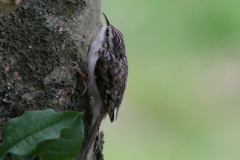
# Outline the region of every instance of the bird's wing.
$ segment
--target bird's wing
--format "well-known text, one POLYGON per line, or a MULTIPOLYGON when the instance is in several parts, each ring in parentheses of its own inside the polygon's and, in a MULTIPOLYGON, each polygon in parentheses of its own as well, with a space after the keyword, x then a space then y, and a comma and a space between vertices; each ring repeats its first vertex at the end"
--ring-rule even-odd
POLYGON ((95 73, 96 83, 101 96, 107 110, 110 117, 111 122, 113 122, 114 118, 114 111, 117 106, 117 112, 116 117, 117 119, 118 110, 121 104, 121 103, 125 89, 128 71, 127 64, 127 58, 118 56, 115 54, 110 54, 107 50, 103 50, 99 55, 99 59, 97 60, 94 73, 95 73))

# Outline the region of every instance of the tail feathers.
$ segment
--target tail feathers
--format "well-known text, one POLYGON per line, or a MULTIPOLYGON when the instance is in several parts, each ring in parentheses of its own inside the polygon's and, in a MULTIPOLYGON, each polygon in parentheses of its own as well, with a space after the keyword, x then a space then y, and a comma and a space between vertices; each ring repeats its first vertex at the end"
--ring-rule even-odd
POLYGON ((116 117, 115 122, 117 119, 118 115, 119 107, 117 107, 116 117))
POLYGON ((96 120, 91 131, 90 136, 89 134, 88 139, 82 151, 81 156, 81 160, 83 157, 84 159, 92 143, 95 138, 97 133, 103 117, 102 113, 101 115, 100 113, 96 120))

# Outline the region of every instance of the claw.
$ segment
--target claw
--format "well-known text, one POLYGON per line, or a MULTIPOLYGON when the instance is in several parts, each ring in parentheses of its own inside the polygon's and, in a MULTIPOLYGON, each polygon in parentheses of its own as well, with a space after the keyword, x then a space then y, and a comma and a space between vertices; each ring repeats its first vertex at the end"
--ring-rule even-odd
POLYGON ((85 88, 83 92, 82 94, 81 92, 81 95, 85 94, 87 86, 86 82, 85 81, 85 80, 88 81, 88 77, 82 73, 82 72, 79 66, 76 62, 73 62, 76 66, 72 68, 76 69, 79 74, 80 74, 83 81, 83 84, 85 88))
POLYGON ((84 86, 85 89, 84 90, 80 95, 84 95, 86 92, 86 88, 88 87, 84 86))

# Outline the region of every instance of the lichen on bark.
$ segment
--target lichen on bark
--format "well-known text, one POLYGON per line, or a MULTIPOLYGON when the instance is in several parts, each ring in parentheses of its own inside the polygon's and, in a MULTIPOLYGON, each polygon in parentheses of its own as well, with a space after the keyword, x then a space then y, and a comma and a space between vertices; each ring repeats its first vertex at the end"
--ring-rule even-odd
POLYGON ((56 111, 71 110, 81 111, 85 110, 85 131, 87 136, 91 127, 91 106, 89 102, 89 98, 87 94, 83 96, 80 95, 84 88, 80 77, 73 68, 73 61, 76 61, 80 66, 83 72, 86 73, 88 51, 91 44, 100 29, 100 0, 60 0, 56 1, 40 0, 29 0, 24 4, 6 17, 0 16, 0 131, 6 120, 20 115, 24 112, 30 110, 39 110, 47 108, 52 108, 56 111))

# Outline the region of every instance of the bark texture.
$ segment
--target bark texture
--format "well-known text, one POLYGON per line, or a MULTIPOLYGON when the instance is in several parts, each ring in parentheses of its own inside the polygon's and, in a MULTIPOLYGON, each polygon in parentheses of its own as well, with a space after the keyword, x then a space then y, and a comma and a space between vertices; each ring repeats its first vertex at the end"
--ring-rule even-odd
MULTIPOLYGON (((100 19, 100 0, 60 0, 56 1, 42 0, 30 0, 6 17, 0 16, 0 131, 7 120, 11 118, 19 116, 26 111, 33 110, 40 110, 48 108, 52 108, 56 111, 70 110, 81 111, 85 110, 84 122, 85 124, 85 141, 91 128, 92 122, 92 113, 90 99, 86 93, 83 97, 80 95, 84 88, 80 77, 73 68, 73 61, 77 62, 84 73, 87 73, 87 55, 90 46, 100 29, 101 24, 100 19)), ((92 159, 100 159, 99 152, 96 146, 92 153, 92 159)), ((101 137, 98 143, 102 142, 101 137)), ((0 132, 1 139, 3 134, 0 132)))

